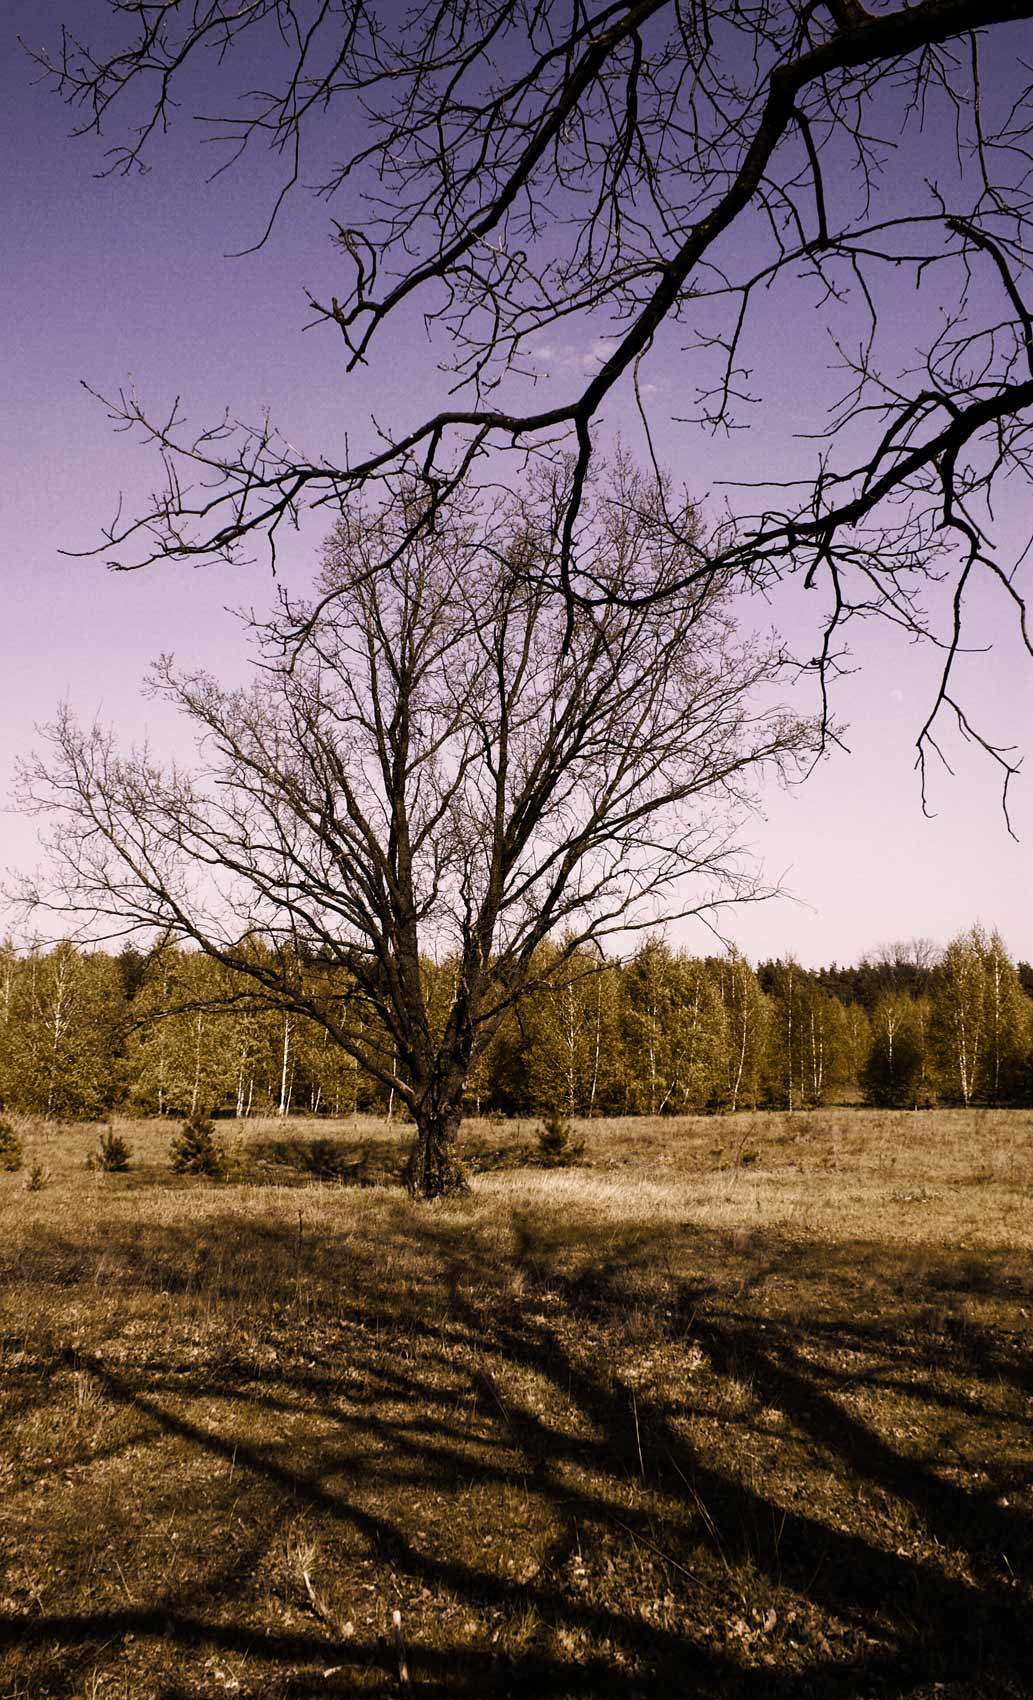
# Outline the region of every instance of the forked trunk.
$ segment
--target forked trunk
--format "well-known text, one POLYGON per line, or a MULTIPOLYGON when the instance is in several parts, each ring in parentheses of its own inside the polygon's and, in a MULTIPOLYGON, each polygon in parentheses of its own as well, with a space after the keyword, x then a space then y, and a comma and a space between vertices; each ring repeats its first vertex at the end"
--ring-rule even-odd
POLYGON ((413 1197, 427 1200, 458 1195, 470 1190, 459 1152, 459 1132, 462 1120, 462 1107, 443 1109, 421 1111, 416 1114, 416 1135, 406 1169, 406 1184, 413 1197))

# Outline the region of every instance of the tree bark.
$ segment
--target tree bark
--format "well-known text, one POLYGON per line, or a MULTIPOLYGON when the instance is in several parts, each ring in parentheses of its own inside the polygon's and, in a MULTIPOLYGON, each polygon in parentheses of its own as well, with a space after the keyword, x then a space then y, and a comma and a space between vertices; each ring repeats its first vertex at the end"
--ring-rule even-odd
POLYGON ((429 1200, 463 1194, 469 1190, 469 1183, 459 1153, 459 1135, 462 1119, 461 1106, 434 1107, 416 1112, 416 1135, 406 1168, 406 1184, 413 1198, 429 1200))

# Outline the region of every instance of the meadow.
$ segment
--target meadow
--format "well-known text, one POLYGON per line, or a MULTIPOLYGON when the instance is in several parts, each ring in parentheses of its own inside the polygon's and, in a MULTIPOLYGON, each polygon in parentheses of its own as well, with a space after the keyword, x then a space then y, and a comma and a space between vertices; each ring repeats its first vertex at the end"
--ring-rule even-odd
POLYGON ((1033 1112, 828 1112, 584 1123, 585 1159, 573 1169, 535 1168, 531 1124, 467 1124, 475 1171, 470 1196, 446 1204, 414 1206, 395 1182, 407 1130, 369 1121, 218 1124, 230 1161, 218 1182, 173 1174, 168 1123, 119 1123, 134 1158, 125 1174, 85 1167, 99 1130, 23 1123, 26 1168, 0 1175, 0 1700, 195 1700, 379 1694, 855 1700, 1001 1700, 1033 1691, 1033 1112), (404 1665, 391 1626, 400 1612, 404 1665))

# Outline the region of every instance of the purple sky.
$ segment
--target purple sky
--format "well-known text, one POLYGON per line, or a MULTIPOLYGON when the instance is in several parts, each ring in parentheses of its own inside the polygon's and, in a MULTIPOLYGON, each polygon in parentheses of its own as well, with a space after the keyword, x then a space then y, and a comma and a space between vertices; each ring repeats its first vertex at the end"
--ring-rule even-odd
MULTIPOLYGON (((337 287, 326 209, 303 198, 291 203, 265 251, 242 260, 224 258, 256 235, 268 206, 268 184, 228 174, 209 188, 186 121, 157 151, 146 177, 98 179, 99 145, 69 140, 70 114, 34 80, 14 37, 53 41, 56 21, 70 9, 51 0, 8 0, 0 30, 0 110, 5 372, 0 469, 5 596, 0 694, 0 790, 8 791, 15 759, 62 698, 117 725, 129 740, 149 729, 158 750, 182 747, 165 714, 139 697, 139 679, 161 650, 233 678, 243 672, 242 642, 227 607, 267 604, 272 589, 268 569, 157 569, 126 576, 58 552, 94 545, 122 490, 131 507, 158 479, 150 455, 112 430, 79 381, 113 391, 131 378, 157 409, 179 394, 190 417, 209 422, 226 406, 247 419, 268 405, 285 434, 310 456, 335 453, 345 431, 362 438, 371 406, 388 425, 412 419, 417 396, 440 383, 421 327, 411 321, 382 343, 371 375, 345 379, 327 331, 307 331, 303 285, 328 294, 337 287)), ((956 776, 933 774, 934 820, 922 816, 912 749, 935 679, 936 659, 873 625, 856 651, 861 673, 845 682, 835 706, 850 744, 789 796, 771 790, 748 834, 767 872, 795 895, 746 910, 726 930, 752 958, 795 952, 805 964, 850 960, 884 942, 927 934, 941 942, 976 919, 1000 928, 1014 955, 1033 959, 1033 910, 1028 899, 1033 816, 1028 779, 1013 787, 1014 843, 1004 828, 996 776, 987 760, 950 744, 956 776)), ((965 660, 968 697, 993 735, 1029 747, 1032 675, 994 598, 974 599, 972 637, 995 651, 965 660)), ((691 446, 667 418, 684 408, 682 370, 673 335, 649 372, 661 455, 700 496, 749 460, 742 439, 691 446)), ((750 352, 785 405, 764 415, 754 436, 776 446, 817 377, 807 326, 778 320, 778 299, 771 302, 777 334, 750 352)), ((538 360, 560 386, 593 359, 592 337, 542 339, 538 360)), ((6 813, 0 862, 23 869, 36 862, 35 823, 6 813)), ((303 585, 324 528, 317 522, 288 549, 283 567, 291 584, 303 585)), ((810 612, 797 591, 769 615, 805 643, 810 612)), ((633 421, 617 408, 607 425, 634 434, 633 421)), ((691 948, 709 947, 699 930, 677 935, 691 948)))

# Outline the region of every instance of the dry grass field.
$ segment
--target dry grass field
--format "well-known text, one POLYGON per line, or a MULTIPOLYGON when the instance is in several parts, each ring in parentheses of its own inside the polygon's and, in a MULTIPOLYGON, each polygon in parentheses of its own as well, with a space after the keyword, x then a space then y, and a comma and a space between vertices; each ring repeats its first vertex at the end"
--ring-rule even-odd
POLYGON ((222 1126, 231 1165, 217 1184, 171 1173, 168 1126, 125 1123, 134 1166, 122 1175, 85 1169, 96 1128, 26 1129, 29 1159, 50 1172, 42 1190, 26 1189, 27 1171, 0 1175, 0 1689, 1 1700, 180 1700, 351 1695, 623 1697, 1001 1700, 1033 1692, 1033 1114, 843 1112, 588 1125, 584 1166, 548 1172, 525 1164, 529 1127, 472 1125, 478 1172, 468 1199, 416 1208, 395 1185, 335 1185, 305 1170, 305 1145, 331 1139, 346 1178, 385 1179, 401 1154, 404 1131, 370 1123, 222 1126), (401 1683, 390 1623, 400 1610, 409 1681, 401 1683))

